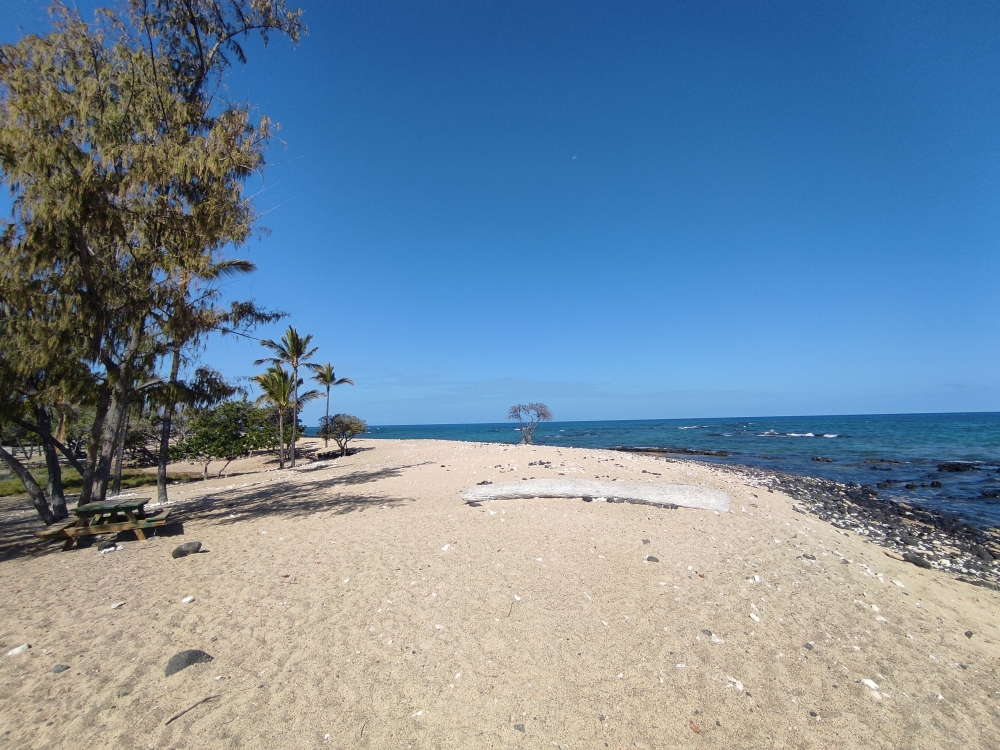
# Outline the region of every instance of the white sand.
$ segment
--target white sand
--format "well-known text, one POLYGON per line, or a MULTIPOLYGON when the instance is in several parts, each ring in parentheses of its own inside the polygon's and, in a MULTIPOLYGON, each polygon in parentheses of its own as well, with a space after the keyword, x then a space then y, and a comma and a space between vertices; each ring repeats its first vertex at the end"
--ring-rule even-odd
POLYGON ((879 548, 791 510, 792 500, 705 465, 603 451, 422 441, 361 441, 367 450, 345 459, 173 488, 173 513, 184 521, 185 535, 124 542, 124 549, 101 556, 95 547, 30 554, 26 502, 3 516, 8 556, 0 565, 0 655, 27 641, 29 654, 0 658, 0 743, 5 747, 475 748, 784 747, 1000 748, 1000 595, 886 557, 879 548), (477 482, 559 477, 677 482, 723 489, 733 501, 731 513, 571 500, 504 500, 470 508, 459 493, 477 482), (190 647, 207 651, 215 659, 165 678, 167 660, 190 647), (173 561, 170 550, 191 539, 202 541, 207 552, 173 561), (213 694, 218 696, 165 726, 174 714, 213 694), (526 466, 542 458, 552 467, 526 466))

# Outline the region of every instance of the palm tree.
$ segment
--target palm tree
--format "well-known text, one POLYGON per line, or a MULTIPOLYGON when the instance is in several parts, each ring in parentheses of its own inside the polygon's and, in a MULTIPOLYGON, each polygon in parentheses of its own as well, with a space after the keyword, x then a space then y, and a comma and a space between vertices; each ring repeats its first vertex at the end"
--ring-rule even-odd
POLYGON ((294 409, 297 397, 299 403, 306 403, 321 396, 320 391, 312 390, 297 396, 297 386, 302 384, 301 379, 296 383, 290 373, 283 368, 280 364, 276 364, 264 373, 256 375, 253 379, 261 389, 262 394, 256 401, 256 405, 269 404, 277 410, 279 421, 279 468, 284 469, 284 422, 286 413, 294 409))
POLYGON ((308 348, 313 336, 309 334, 302 338, 294 327, 289 326, 281 340, 277 342, 270 340, 262 340, 261 344, 272 351, 275 356, 260 359, 255 361, 254 365, 269 364, 277 365, 288 364, 292 368, 291 379, 293 388, 292 403, 292 412, 291 467, 295 467, 295 446, 297 438, 297 416, 299 404, 303 403, 298 394, 298 387, 302 382, 298 377, 299 366, 309 366, 308 359, 317 351, 319 347, 308 348))
MULTIPOLYGON (((346 378, 336 378, 332 364, 328 362, 325 366, 313 364, 308 365, 314 372, 312 379, 324 386, 326 391, 326 421, 329 422, 329 406, 330 390, 332 386, 337 386, 343 384, 355 385, 352 379, 346 378)), ((324 447, 328 447, 328 438, 325 438, 325 443, 324 447)))

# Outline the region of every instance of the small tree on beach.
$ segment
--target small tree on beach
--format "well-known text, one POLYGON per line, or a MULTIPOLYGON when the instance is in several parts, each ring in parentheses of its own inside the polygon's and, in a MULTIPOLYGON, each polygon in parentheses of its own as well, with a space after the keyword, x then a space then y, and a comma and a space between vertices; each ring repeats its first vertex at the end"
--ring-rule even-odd
MULTIPOLYGON (((329 413, 329 407, 330 391, 331 387, 346 384, 354 385, 353 379, 345 378, 337 379, 332 364, 328 362, 326 365, 322 366, 314 364, 307 365, 314 371, 313 379, 325 387, 326 397, 325 424, 329 424, 330 420, 329 413)), ((333 434, 328 431, 324 432, 325 427, 323 422, 321 422, 320 428, 320 437, 324 437, 324 447, 328 447, 328 434, 333 434)))
POLYGON ((324 418, 321 423, 321 430, 330 435, 341 449, 341 457, 346 456, 348 442, 356 436, 364 433, 368 429, 365 421, 355 416, 344 414, 337 414, 330 418, 324 418))
POLYGON ((542 403, 530 403, 513 405, 508 412, 507 419, 518 420, 522 444, 532 444, 532 438, 535 431, 541 421, 550 421, 554 418, 548 407, 542 403))

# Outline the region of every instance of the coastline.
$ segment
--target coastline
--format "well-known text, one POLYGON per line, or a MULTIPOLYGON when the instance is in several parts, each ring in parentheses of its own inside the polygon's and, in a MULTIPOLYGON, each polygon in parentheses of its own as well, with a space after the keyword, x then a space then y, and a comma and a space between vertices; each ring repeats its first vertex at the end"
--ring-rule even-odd
MULTIPOLYGON (((12 748, 80 743, 164 747, 511 747, 842 746, 939 748, 1000 745, 999 593, 955 581, 952 575, 888 557, 858 534, 800 510, 805 503, 784 479, 708 464, 599 450, 420 440, 360 440, 356 454, 283 471, 247 464, 245 474, 173 487, 172 512, 184 521, 184 536, 124 542, 121 550, 104 556, 92 547, 65 552, 6 544, 0 583, 11 594, 0 616, 0 649, 30 643, 27 655, 0 658, 1 731, 12 748), (569 500, 504 500, 470 507, 458 495, 478 483, 560 475, 589 478, 703 484, 729 493, 731 513, 569 500), (163 668, 172 654, 194 647, 215 657, 167 678, 163 668), (173 561, 169 553, 178 543, 199 540, 207 552, 173 561), (219 695, 169 724, 165 720, 209 695, 219 695)), ((4 507, 4 533, 27 533, 25 509, 4 507)))

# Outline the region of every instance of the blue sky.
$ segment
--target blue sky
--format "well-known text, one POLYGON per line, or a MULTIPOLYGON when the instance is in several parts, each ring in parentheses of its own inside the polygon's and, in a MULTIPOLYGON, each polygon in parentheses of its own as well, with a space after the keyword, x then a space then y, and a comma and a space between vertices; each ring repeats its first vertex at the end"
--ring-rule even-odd
MULTIPOLYGON (((992 3, 840 2, 609 3, 303 2, 310 33, 297 48, 278 39, 230 77, 228 95, 252 102, 283 126, 263 181, 250 185, 271 234, 241 252, 260 266, 257 275, 227 286, 227 293, 288 311, 297 329, 314 334, 321 359, 358 383, 336 389, 332 409, 359 414, 373 424, 500 421, 512 402, 545 401, 559 420, 1000 410, 997 288, 1000 281, 1000 5, 992 3)), ((214 340, 201 358, 231 376, 251 375, 259 344, 214 340)), ((45 27, 44 3, 4 0, 0 40, 45 27)), ((312 424, 323 408, 312 404, 303 417, 312 424)), ((277 338, 281 325, 258 332, 277 338)))

